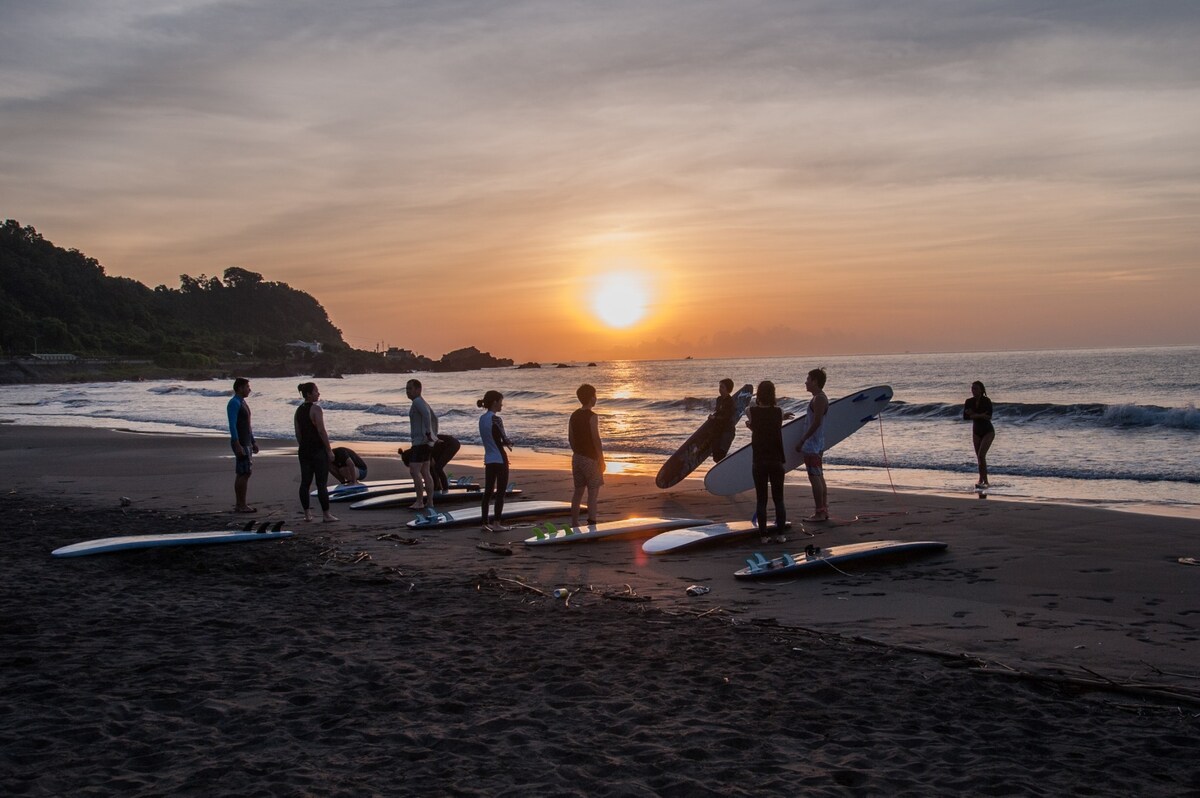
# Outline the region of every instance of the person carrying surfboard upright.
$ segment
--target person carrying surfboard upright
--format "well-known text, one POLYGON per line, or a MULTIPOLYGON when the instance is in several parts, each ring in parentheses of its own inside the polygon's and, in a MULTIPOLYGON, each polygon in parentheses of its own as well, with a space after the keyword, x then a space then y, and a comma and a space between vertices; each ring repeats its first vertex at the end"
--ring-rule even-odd
POLYGON ((712 450, 712 457, 714 462, 718 462, 726 456, 732 444, 736 431, 735 404, 732 394, 734 386, 733 379, 725 378, 719 382, 719 394, 717 398, 714 413, 709 417, 719 432, 715 435, 712 450))
MULTIPOLYGON (((756 519, 760 534, 767 539, 767 491, 769 486, 775 512, 775 529, 781 533, 787 522, 783 491, 785 457, 782 434, 783 415, 781 409, 776 406, 776 390, 773 381, 765 380, 759 383, 756 393, 756 404, 748 408, 746 426, 751 430, 752 472, 756 495, 756 519)), ((778 537, 772 537, 770 542, 784 542, 778 537)))
POLYGON ((829 400, 823 390, 827 377, 823 368, 815 368, 808 373, 805 384, 806 388, 812 395, 807 411, 807 428, 795 450, 801 453, 812 488, 814 498, 815 510, 813 515, 804 519, 811 522, 829 521, 827 491, 827 487, 823 473, 823 453, 825 446, 824 421, 829 405, 829 400))
POLYGON ((972 437, 974 450, 977 456, 979 480, 975 486, 978 491, 989 488, 986 456, 995 436, 995 430, 992 423, 993 405, 986 393, 986 389, 982 381, 976 381, 971 384, 972 397, 964 402, 963 419, 973 421, 972 437))
POLYGON ((233 396, 227 404, 227 415, 231 438, 231 444, 235 459, 235 513, 254 513, 258 511, 247 504, 248 482, 252 473, 252 455, 259 452, 252 430, 251 419, 251 412, 246 400, 251 392, 249 380, 240 376, 233 381, 233 396))
POLYGON ((477 403, 478 407, 486 409, 478 421, 481 441, 485 451, 485 482, 482 499, 481 528, 483 532, 507 532, 510 528, 502 524, 501 519, 509 474, 509 460, 505 447, 512 451, 512 442, 507 438, 500 415, 504 396, 496 390, 489 390, 477 403), (494 494, 495 500, 494 520, 489 520, 489 507, 494 494))
POLYGON ((588 507, 587 523, 592 526, 598 522, 598 496, 606 467, 598 425, 598 416, 592 411, 597 401, 596 389, 592 385, 584 383, 575 392, 582 406, 571 414, 568 427, 569 441, 572 451, 572 470, 574 489, 572 501, 571 527, 578 527, 583 493, 586 488, 588 496, 588 507))
POLYGON ((304 401, 297 409, 294 416, 294 430, 298 445, 298 456, 301 474, 299 497, 306 521, 312 521, 310 505, 310 489, 315 477, 319 502, 325 523, 340 520, 330 513, 330 504, 327 486, 330 465, 335 458, 323 420, 323 409, 317 404, 321 395, 315 383, 307 382, 297 386, 304 401))
POLYGON ((424 511, 429 514, 434 513, 433 499, 434 489, 431 471, 432 449, 437 440, 437 418, 427 402, 422 396, 423 387, 418 379, 410 379, 406 385, 406 395, 412 401, 409 412, 411 448, 409 452, 409 467, 414 483, 415 501, 411 509, 424 511))

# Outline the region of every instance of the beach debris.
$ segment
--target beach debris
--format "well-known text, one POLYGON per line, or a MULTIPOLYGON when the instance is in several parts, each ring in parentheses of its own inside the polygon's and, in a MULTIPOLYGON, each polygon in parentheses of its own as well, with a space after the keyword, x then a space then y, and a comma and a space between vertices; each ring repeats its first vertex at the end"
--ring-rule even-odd
POLYGON ((419 543, 419 538, 406 537, 393 533, 386 533, 381 535, 377 536, 376 540, 381 541, 392 541, 407 545, 414 545, 419 543))
POLYGON ((119 499, 120 507, 127 507, 132 504, 132 500, 127 497, 123 496, 119 499))
POLYGON ((709 587, 702 585, 694 584, 686 588, 686 594, 693 597, 700 596, 709 593, 711 589, 709 587))
POLYGON ((646 602, 652 600, 651 597, 638 595, 629 584, 624 584, 625 590, 619 592, 613 591, 607 592, 602 594, 604 598, 614 600, 619 600, 635 602, 646 602))
POLYGON ((568 597, 569 593, 567 589, 563 588, 557 588, 552 592, 553 597, 557 599, 562 598, 568 597))
POLYGON ((487 541, 480 541, 476 546, 478 549, 502 556, 511 556, 513 552, 512 548, 507 545, 495 543, 487 541))
POLYGON ((1200 565, 1200 559, 1193 557, 1182 557, 1177 560, 1180 564, 1196 566, 1196 565, 1200 565))

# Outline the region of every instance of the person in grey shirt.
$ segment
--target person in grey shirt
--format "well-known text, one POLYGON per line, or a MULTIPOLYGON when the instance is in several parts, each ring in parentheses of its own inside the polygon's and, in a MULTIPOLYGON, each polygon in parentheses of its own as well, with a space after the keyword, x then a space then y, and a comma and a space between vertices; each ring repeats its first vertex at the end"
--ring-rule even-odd
POLYGON ((415 501, 411 509, 422 510, 431 515, 435 512, 433 505, 434 492, 431 465, 433 445, 437 442, 438 421, 427 401, 422 398, 422 383, 416 379, 410 379, 406 385, 406 395, 412 401, 409 412, 411 449, 409 451, 409 467, 414 483, 415 501))

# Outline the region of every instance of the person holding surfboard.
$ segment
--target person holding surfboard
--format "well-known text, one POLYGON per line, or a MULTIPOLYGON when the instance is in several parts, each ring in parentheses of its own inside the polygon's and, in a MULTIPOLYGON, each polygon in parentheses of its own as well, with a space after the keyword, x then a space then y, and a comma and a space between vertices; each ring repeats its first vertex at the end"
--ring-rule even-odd
POLYGON ((418 379, 409 379, 406 385, 406 395, 411 401, 409 415, 411 448, 409 452, 409 468, 413 479, 415 492, 415 501, 410 509, 421 510, 430 515, 436 512, 433 506, 434 488, 431 471, 432 448, 437 441, 437 418, 427 402, 422 396, 423 386, 418 379))
POLYGON ((307 382, 297 386, 304 401, 297 409, 294 416, 294 431, 299 446, 298 452, 301 474, 299 494, 306 522, 312 520, 309 491, 315 478, 324 522, 331 522, 340 520, 330 513, 330 503, 327 486, 330 465, 334 460, 334 455, 323 420, 323 409, 317 404, 321 395, 315 383, 307 382))
POLYGON ((963 419, 973 421, 972 436, 974 450, 977 457, 979 480, 975 486, 976 490, 985 491, 989 486, 986 456, 995 436, 995 430, 992 421, 993 406, 983 383, 977 380, 971 384, 972 396, 964 402, 963 419))
POLYGON ((823 452, 825 448, 824 419, 829 407, 829 400, 823 390, 827 377, 826 372, 821 367, 809 371, 804 386, 812 395, 806 414, 807 420, 807 428, 799 443, 795 446, 795 450, 801 453, 812 488, 815 507, 814 514, 804 519, 811 522, 824 522, 829 520, 827 492, 827 487, 823 473, 823 452))
POLYGON ((736 430, 735 403, 732 394, 735 382, 729 378, 723 378, 719 384, 719 395, 716 401, 714 413, 710 416, 710 420, 719 431, 714 438, 712 450, 712 458, 714 462, 719 462, 727 455, 734 439, 736 430))
POLYGON ((598 429, 598 416, 593 410, 597 400, 596 388, 586 383, 579 386, 576 392, 581 407, 573 412, 569 421, 568 433, 572 454, 572 471, 574 487, 571 515, 571 527, 578 527, 583 494, 586 489, 588 496, 587 525, 596 525, 598 518, 598 496, 606 467, 600 435, 598 429))
POLYGON ((767 539, 767 491, 769 486, 775 512, 775 528, 782 532, 787 522, 783 491, 785 457, 782 434, 783 415, 781 408, 776 406, 776 389, 773 381, 763 380, 757 387, 755 405, 748 408, 746 426, 751 430, 752 472, 756 495, 756 520, 760 534, 767 539))
POLYGON ((245 400, 251 392, 249 380, 241 376, 233 381, 233 395, 227 405, 227 415, 231 438, 231 444, 235 459, 235 513, 254 513, 258 511, 247 504, 248 481, 252 473, 252 455, 259 452, 252 430, 250 408, 245 400))
POLYGON ((481 506, 482 532, 507 532, 510 528, 502 524, 501 519, 509 474, 509 460, 505 448, 512 451, 512 442, 507 438, 500 415, 504 397, 499 391, 489 390, 476 404, 485 410, 479 421, 480 438, 485 452, 485 481, 481 506), (494 515, 489 519, 489 507, 494 495, 495 501, 494 515))

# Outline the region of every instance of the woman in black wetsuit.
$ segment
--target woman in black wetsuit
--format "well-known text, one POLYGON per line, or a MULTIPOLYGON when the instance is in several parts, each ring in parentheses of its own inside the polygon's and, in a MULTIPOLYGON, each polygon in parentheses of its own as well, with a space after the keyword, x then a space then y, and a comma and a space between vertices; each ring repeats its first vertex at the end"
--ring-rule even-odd
POLYGON ((993 405, 986 393, 986 389, 981 381, 976 381, 971 384, 972 397, 966 400, 963 411, 963 419, 973 421, 972 438, 978 464, 979 479, 975 489, 985 489, 989 487, 986 456, 996 434, 992 422, 993 405))
POLYGON ((310 487, 315 477, 319 499, 324 521, 329 522, 339 520, 329 512, 330 504, 327 489, 327 483, 330 465, 334 458, 328 435, 324 425, 322 408, 317 404, 321 395, 315 383, 307 382, 297 387, 305 401, 297 408, 294 419, 295 435, 299 444, 298 455, 301 472, 299 495, 306 522, 312 520, 310 508, 310 487))
POLYGON ((768 486, 774 504, 775 516, 774 534, 771 542, 783 542, 782 534, 787 522, 783 494, 785 456, 783 447, 782 432, 783 415, 781 408, 776 406, 776 389, 773 382, 765 380, 758 384, 754 405, 748 408, 746 425, 751 431, 752 473, 756 494, 756 517, 759 530, 764 537, 768 537, 767 514, 768 486))

